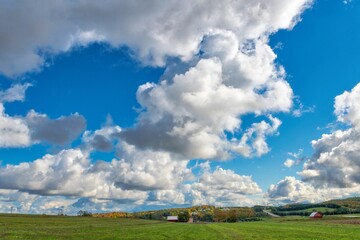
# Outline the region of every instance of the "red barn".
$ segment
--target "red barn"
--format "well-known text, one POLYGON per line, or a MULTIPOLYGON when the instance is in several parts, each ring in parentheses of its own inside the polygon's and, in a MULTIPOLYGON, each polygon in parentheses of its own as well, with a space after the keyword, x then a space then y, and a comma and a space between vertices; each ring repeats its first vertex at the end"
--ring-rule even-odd
POLYGON ((310 218, 322 218, 323 216, 321 213, 317 212, 312 212, 310 216, 310 218))

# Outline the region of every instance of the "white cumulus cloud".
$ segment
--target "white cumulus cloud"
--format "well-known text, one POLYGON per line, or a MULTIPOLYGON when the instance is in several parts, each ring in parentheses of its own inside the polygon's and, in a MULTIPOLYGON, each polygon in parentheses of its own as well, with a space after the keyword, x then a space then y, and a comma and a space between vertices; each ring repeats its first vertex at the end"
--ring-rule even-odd
POLYGON ((333 199, 342 198, 358 192, 360 189, 360 187, 348 188, 347 189, 332 187, 326 189, 322 188, 315 188, 312 184, 298 180, 295 177, 289 176, 281 180, 276 184, 271 184, 268 190, 266 195, 270 203, 277 204, 298 203, 307 202, 316 203, 333 199))
POLYGON ((51 119, 45 114, 38 113, 34 110, 30 110, 25 117, 23 116, 11 116, 6 113, 4 104, 7 103, 17 101, 24 101, 27 88, 31 86, 30 84, 16 84, 5 90, 0 90, 0 147, 25 147, 42 142, 43 142, 55 145, 64 145, 69 144, 79 136, 86 129, 86 122, 85 118, 77 113, 67 116, 62 116, 56 119, 51 119))
POLYGON ((303 169, 300 173, 304 181, 310 182, 316 186, 325 188, 329 187, 350 188, 360 186, 360 180, 359 176, 360 166, 360 131, 359 126, 360 122, 360 109, 358 103, 360 99, 360 84, 357 84, 350 92, 346 91, 335 98, 335 113, 339 122, 341 122, 349 124, 349 128, 345 130, 338 130, 328 134, 323 134, 320 139, 312 141, 312 146, 314 149, 314 154, 304 165, 303 169))
POLYGON ((298 0, 294 1, 276 0, 267 1, 263 0, 251 1, 244 0, 232 1, 210 1, 202 2, 169 0, 165 2, 157 0, 145 1, 118 1, 112 0, 105 3, 94 1, 41 1, 37 0, 18 3, 9 0, 1 1, 0 16, 0 34, 2 38, 0 46, 1 55, 0 60, 0 72, 8 76, 15 76, 28 71, 39 70, 46 61, 46 54, 55 54, 67 51, 78 44, 86 44, 93 41, 101 41, 106 42, 115 47, 129 45, 143 62, 156 65, 164 65, 167 56, 180 57, 184 62, 197 53, 200 44, 204 36, 213 30, 220 29, 225 29, 234 33, 240 41, 247 39, 255 39, 262 35, 282 29, 290 28, 297 22, 299 14, 313 1, 309 0, 298 0))
MULTIPOLYGON (((271 201, 276 203, 297 202, 317 202, 336 198, 340 198, 357 194, 360 189, 360 180, 359 176, 360 168, 360 132, 359 128, 360 120, 360 110, 359 106, 360 96, 360 84, 358 84, 350 91, 346 91, 335 98, 334 111, 338 122, 347 124, 347 129, 333 131, 332 133, 322 135, 320 139, 314 140, 311 142, 314 152, 312 156, 304 162, 303 169, 297 173, 301 176, 301 180, 298 180, 293 177, 287 177, 280 181, 276 184, 272 184, 268 190, 267 195, 271 201)), ((299 163, 299 159, 295 161, 290 159, 283 164, 289 167, 299 163)), ((298 158, 302 154, 302 150, 295 154, 289 153, 293 157, 298 158)))
MULTIPOLYGON (((291 29, 299 20, 300 14, 311 4, 312 0, 287 1, 283 0, 257 0, 217 1, 213 0, 204 2, 183 1, 179 2, 172 0, 164 2, 156 0, 148 1, 109 1, 105 4, 94 1, 25 1, 20 4, 4 0, 0 9, 0 33, 3 37, 0 46, 0 72, 9 77, 17 76, 29 71, 42 69, 48 55, 69 51, 78 45, 85 46, 93 42, 104 42, 115 48, 126 45, 143 64, 166 67, 166 78, 158 83, 148 83, 139 87, 137 98, 143 109, 138 122, 133 129, 126 129, 121 133, 126 141, 137 148, 172 152, 186 158, 221 159, 229 158, 235 152, 247 156, 259 156, 269 151, 265 137, 274 133, 279 125, 279 120, 270 119, 274 125, 269 127, 263 122, 254 124, 252 128, 245 132, 239 147, 232 146, 238 139, 227 140, 227 133, 236 133, 241 130, 241 117, 246 114, 262 115, 272 112, 288 112, 292 106, 293 91, 286 81, 286 74, 284 68, 275 63, 276 55, 269 45, 269 35, 281 29, 291 29), (182 71, 169 65, 174 57, 185 67, 182 71), (277 128, 272 131, 259 128, 277 128)), ((50 139, 45 129, 39 138, 45 137, 48 142, 63 143, 65 139, 50 139)), ((103 139, 98 135, 97 140, 99 144, 105 144, 103 139)))
POLYGON ((202 170, 197 176, 198 180, 194 182, 195 178, 191 168, 187 166, 189 161, 178 159, 173 159, 169 153, 138 150, 125 143, 119 143, 123 145, 119 154, 122 158, 107 162, 99 160, 94 162, 90 159, 88 149, 71 149, 63 150, 56 154, 48 154, 43 157, 32 162, 25 162, 15 165, 9 164, 0 168, 0 192, 0 202, 5 202, 16 205, 20 205, 27 202, 29 208, 19 207, 23 211, 30 211, 44 212, 61 210, 61 206, 67 206, 72 209, 80 209, 85 206, 106 209, 111 206, 116 207, 114 203, 125 204, 134 207, 144 204, 151 205, 204 204, 217 204, 230 205, 241 204, 250 205, 257 202, 252 198, 259 198, 262 191, 258 185, 252 180, 251 176, 245 176, 237 174, 233 171, 219 168, 213 171, 204 164, 200 165, 202 170), (62 200, 54 201, 55 196, 66 196, 72 200, 66 200, 66 205, 62 200), (37 201, 44 201, 49 200, 48 206, 40 206, 37 201), (25 200, 18 199, 21 196, 26 196, 25 200), (94 201, 106 201, 101 203, 94 203, 94 201))
POLYGON ((190 200, 192 205, 208 204, 217 205, 221 204, 224 205, 253 205, 256 201, 248 196, 259 194, 262 192, 259 186, 253 181, 251 176, 247 176, 236 174, 234 171, 221 168, 217 168, 212 172, 206 169, 199 177, 198 181, 184 186, 184 191, 190 200))
MULTIPOLYGON (((292 109, 293 92, 286 79, 285 69, 276 62, 276 55, 269 45, 269 36, 281 29, 290 29, 299 21, 301 13, 311 4, 313 0, 278 0, 170 1, 120 1, 110 0, 105 3, 97 1, 42 1, 38 0, 18 2, 3 0, 0 9, 0 73, 11 78, 33 71, 40 71, 46 64, 47 56, 68 52, 78 46, 86 46, 94 42, 103 42, 116 49, 126 45, 141 63, 166 68, 160 82, 140 85, 136 97, 142 108, 134 127, 125 129, 109 124, 98 130, 84 132, 81 148, 63 150, 56 154, 49 154, 32 162, 10 165, 0 168, 0 188, 17 190, 48 197, 61 195, 80 197, 77 202, 66 202, 53 198, 47 209, 55 210, 64 205, 76 207, 87 206, 106 209, 111 206, 108 200, 141 204, 147 201, 164 203, 170 199, 177 204, 189 203, 196 204, 252 204, 261 190, 250 176, 243 176, 222 168, 204 170, 199 176, 197 182, 183 184, 194 179, 192 170, 188 168, 189 159, 228 159, 235 153, 247 157, 260 156, 270 151, 266 138, 277 133, 282 121, 270 114, 278 112, 288 112, 292 109), (111 162, 100 161, 92 162, 89 155, 92 151, 111 151, 116 145, 117 154, 111 162), (246 115, 267 118, 249 124, 248 128, 242 128, 242 117, 246 115)), ((46 142, 57 145, 68 144, 85 130, 85 120, 79 113, 50 120, 47 115, 31 111, 25 116, 8 116, 1 104, 0 127, 0 147, 28 146, 38 142, 46 142)), ((14 93, 7 91, 0 92, 1 102, 23 101, 27 85, 14 86, 14 93)), ((39 206, 45 198, 41 197, 35 206, 39 206)))

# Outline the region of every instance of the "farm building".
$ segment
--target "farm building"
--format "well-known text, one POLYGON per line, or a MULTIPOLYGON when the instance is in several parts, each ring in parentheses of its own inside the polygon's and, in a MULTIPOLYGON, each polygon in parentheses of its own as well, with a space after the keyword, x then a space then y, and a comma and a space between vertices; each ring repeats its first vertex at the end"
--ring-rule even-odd
POLYGON ((323 216, 321 213, 317 212, 313 212, 310 214, 310 218, 322 218, 323 216))
POLYGON ((167 216, 167 221, 170 222, 178 222, 178 216, 167 216))

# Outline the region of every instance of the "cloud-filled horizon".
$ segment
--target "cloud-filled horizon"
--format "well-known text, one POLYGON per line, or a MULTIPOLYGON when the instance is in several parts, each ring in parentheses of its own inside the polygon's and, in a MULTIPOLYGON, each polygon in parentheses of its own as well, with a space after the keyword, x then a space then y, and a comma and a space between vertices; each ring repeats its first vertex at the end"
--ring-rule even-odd
POLYGON ((0 2, 0 212, 8 212, 12 209, 26 213, 55 213, 60 210, 72 214, 80 210, 99 211, 132 211, 145 209, 206 204, 226 206, 244 206, 298 202, 315 202, 358 194, 360 187, 360 139, 360 75, 353 55, 360 50, 355 44, 360 35, 339 26, 333 27, 329 16, 336 13, 340 22, 352 29, 360 20, 356 13, 360 6, 357 1, 337 1, 327 6, 317 1, 309 0, 165 1, 45 1, 28 1, 16 2, 5 0, 0 2), (327 37, 335 32, 339 39, 327 37), (323 25, 313 25, 318 18, 323 25))

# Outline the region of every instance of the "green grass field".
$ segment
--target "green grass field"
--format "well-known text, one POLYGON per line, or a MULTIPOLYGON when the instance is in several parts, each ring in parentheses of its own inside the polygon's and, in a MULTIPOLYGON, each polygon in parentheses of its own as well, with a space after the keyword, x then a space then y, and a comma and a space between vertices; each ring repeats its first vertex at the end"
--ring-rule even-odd
POLYGON ((131 219, 117 219, 82 217, 70 217, 27 215, 18 215, 0 214, 0 239, 114 239, 263 239, 353 239, 360 239, 360 218, 343 218, 339 217, 327 218, 320 220, 311 220, 307 218, 292 217, 255 222, 233 223, 215 223, 203 224, 171 223, 147 220, 131 219))

